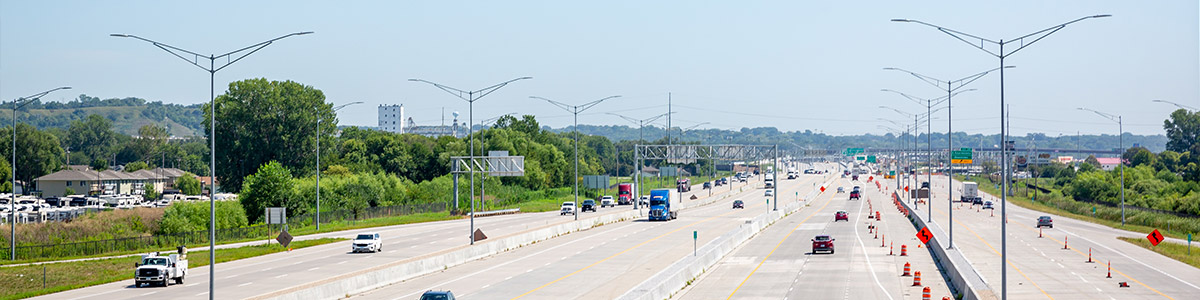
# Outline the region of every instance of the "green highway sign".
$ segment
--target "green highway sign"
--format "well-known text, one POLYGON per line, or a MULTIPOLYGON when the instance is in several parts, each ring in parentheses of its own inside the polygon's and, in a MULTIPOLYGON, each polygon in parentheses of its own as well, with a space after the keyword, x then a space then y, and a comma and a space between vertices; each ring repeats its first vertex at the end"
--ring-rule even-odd
POLYGON ((861 153, 865 153, 864 148, 848 148, 843 152, 845 156, 852 156, 861 153))
POLYGON ((866 161, 866 162, 871 163, 877 163, 876 156, 872 155, 871 156, 867 156, 866 161))
POLYGON ((954 164, 969 164, 973 163, 973 154, 971 149, 967 148, 962 148, 964 149, 951 151, 951 162, 954 164))

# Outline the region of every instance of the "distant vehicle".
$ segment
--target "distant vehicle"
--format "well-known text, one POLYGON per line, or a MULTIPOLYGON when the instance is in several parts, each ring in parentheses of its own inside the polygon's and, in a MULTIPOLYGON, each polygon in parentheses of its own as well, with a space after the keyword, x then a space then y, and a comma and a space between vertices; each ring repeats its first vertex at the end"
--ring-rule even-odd
POLYGON ((380 235, 377 233, 359 233, 352 242, 352 252, 378 252, 382 251, 382 241, 380 235))
POLYGON ((747 181, 746 177, 739 177, 738 180, 740 182, 747 182, 747 181))
POLYGON ((650 202, 649 221, 669 221, 677 218, 678 212, 677 210, 672 210, 670 200, 671 191, 667 189, 656 189, 651 191, 650 196, 650 202))
POLYGON ((724 177, 720 179, 720 183, 723 185, 725 185, 729 184, 729 179, 726 177, 724 177))
POLYGON ((859 200, 861 196, 859 191, 851 191, 849 195, 849 199, 852 200, 859 200))
POLYGON ((992 201, 985 201, 983 204, 982 210, 983 209, 994 209, 992 201))
POLYGON ((584 200, 580 208, 580 212, 585 212, 589 211, 596 212, 596 205, 594 200, 588 199, 589 200, 584 200))
POLYGON ((418 300, 456 300, 452 292, 447 290, 448 291, 434 291, 430 290, 422 294, 421 298, 418 300))
POLYGON ((734 200, 732 208, 735 209, 744 209, 744 202, 741 200, 734 200))
POLYGON ((678 179, 676 183, 677 192, 681 193, 686 192, 690 192, 691 187, 689 178, 681 178, 683 179, 678 179))
POLYGON ((859 180, 858 177, 859 179, 858 175, 853 175, 852 177, 852 181, 857 181, 859 180))
POLYGON ((983 198, 976 197, 976 198, 972 200, 972 205, 983 205, 984 203, 982 199, 983 198))
POLYGON ((848 212, 847 212, 843 210, 840 210, 835 213, 835 222, 839 220, 844 220, 848 222, 848 212))
POLYGON ((617 205, 612 196, 611 196, 606 195, 601 197, 601 207, 614 207, 617 205))
POLYGON ((560 211, 560 216, 563 215, 574 214, 575 212, 575 203, 573 202, 564 202, 561 204, 560 211))
POLYGON ((921 187, 921 188, 926 189, 928 189, 930 187, 929 182, 922 182, 921 187))
POLYGON ((711 182, 704 182, 702 189, 711 189, 712 187, 712 186, 711 182))
POLYGON ((1049 216, 1042 216, 1038 218, 1037 223, 1037 227, 1040 228, 1044 226, 1046 227, 1053 228, 1053 221, 1051 217, 1049 216))
POLYGON ((853 186, 852 191, 857 192, 859 192, 861 189, 861 187, 859 186, 853 186))
POLYGON ((812 253, 815 254, 819 251, 827 251, 831 254, 835 253, 834 248, 834 239, 827 235, 817 235, 812 241, 812 253))
POLYGON ((765 176, 764 181, 764 186, 769 189, 774 187, 775 183, 775 179, 773 174, 770 174, 765 176))
POLYGON ((141 261, 135 264, 135 287, 139 287, 143 285, 160 284, 165 287, 170 286, 170 281, 174 281, 175 284, 182 284, 187 273, 188 266, 188 262, 186 258, 187 248, 182 246, 178 248, 178 253, 162 256, 157 253, 150 255, 143 255, 141 261))
POLYGON ((976 199, 980 199, 978 192, 978 184, 974 182, 963 182, 962 194, 960 200, 963 202, 972 202, 976 199))
POLYGON ((794 171, 789 171, 787 174, 787 179, 791 180, 792 179, 796 179, 798 176, 798 174, 794 171))
POLYGON ((628 205, 632 204, 633 195, 632 194, 633 187, 631 183, 623 183, 618 185, 618 192, 617 203, 620 205, 628 205))
POLYGON ((838 187, 836 193, 845 193, 845 191, 844 187, 838 187))
POLYGON ((767 189, 765 190, 764 191, 764 196, 773 196, 773 189, 767 189))

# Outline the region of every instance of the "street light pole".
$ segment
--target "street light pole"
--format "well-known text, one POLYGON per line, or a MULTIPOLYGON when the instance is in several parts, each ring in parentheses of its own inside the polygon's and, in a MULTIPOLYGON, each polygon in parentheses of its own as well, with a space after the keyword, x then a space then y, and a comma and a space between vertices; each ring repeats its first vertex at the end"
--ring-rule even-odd
POLYGON ((1124 171, 1124 163, 1122 157, 1125 151, 1123 141, 1123 127, 1122 116, 1109 114, 1086 108, 1077 108, 1078 110, 1089 111, 1108 119, 1118 123, 1119 127, 1118 138, 1119 136, 1119 151, 1118 160, 1121 178, 1121 198, 1122 226, 1125 226, 1126 221, 1125 212, 1125 194, 1124 171))
MULTIPOLYGON (((973 35, 916 20, 906 19, 894 19, 890 21, 922 24, 936 29, 987 53, 999 59, 1000 73, 1000 97, 1001 119, 1001 141, 1002 147, 1001 151, 1002 171, 1008 175, 1006 140, 1005 116, 1004 63, 1005 58, 1064 28, 1068 25, 1087 19, 1109 17, 1112 15, 1099 15, 1087 16, 1006 41, 1002 39, 997 41, 990 40, 973 35), (1013 42, 1018 42, 1018 48, 1005 53, 1004 46, 1013 42), (987 49, 983 45, 994 45, 998 47, 998 51, 994 52, 987 49), (1026 44, 1026 38, 1033 39, 1026 44), (977 42, 969 41, 965 38, 979 41, 977 42)), ((1001 217, 1002 245, 1001 253, 1003 266, 1007 264, 1006 242, 1007 238, 1006 232, 1007 228, 1006 204, 1008 179, 1005 179, 1001 200, 1002 219, 1001 217)), ((1007 266, 1002 268, 1002 285, 1001 300, 1007 300, 1007 266)))
POLYGON ((215 299, 215 241, 216 237, 215 232, 215 151, 215 130, 216 126, 215 119, 215 73, 279 40, 293 36, 312 34, 312 31, 292 33, 220 55, 210 55, 206 56, 201 54, 133 35, 125 34, 110 34, 110 36, 117 37, 132 38, 147 42, 210 73, 210 188, 209 192, 210 204, 209 237, 209 269, 209 299, 215 299), (215 66, 216 59, 226 58, 227 62, 220 67, 215 66), (196 62, 200 59, 208 59, 210 63, 208 68, 196 62), (192 59, 186 58, 182 55, 192 55, 192 59))
MULTIPOLYGON (((605 113, 619 117, 639 126, 639 143, 644 140, 642 133, 645 125, 675 112, 668 112, 644 119, 637 119, 614 113, 605 113)), ((633 209, 639 209, 640 205, 640 198, 641 184, 640 177, 642 164, 640 159, 634 159, 637 165, 634 169, 634 183, 636 187, 636 194, 632 196, 635 198, 631 199, 634 204, 633 209)), ((637 145, 634 146, 634 156, 637 157, 637 145)))
POLYGON ((1152 102, 1165 103, 1170 104, 1187 111, 1195 111, 1200 110, 1195 107, 1184 105, 1174 102, 1165 100, 1161 100, 1155 99, 1157 100, 1151 100, 1152 102))
MULTIPOLYGON (((320 231, 320 177, 321 173, 320 158, 321 151, 320 150, 320 116, 319 113, 316 117, 316 151, 317 155, 316 162, 316 207, 315 220, 316 230, 320 231)), ((337 106, 333 108, 332 111, 335 115, 336 119, 336 112, 341 109, 350 105, 361 104, 364 102, 358 101, 337 106)))
MULTIPOLYGON (((894 70, 908 73, 913 76, 940 89, 944 89, 947 93, 946 97, 947 107, 952 107, 952 97, 955 91, 974 81, 979 79, 989 73, 1001 69, 998 68, 982 72, 956 80, 948 81, 941 80, 902 69, 888 67, 883 70, 894 70), (942 87, 942 83, 945 83, 945 88, 942 87)), ((949 232, 949 240, 947 249, 953 249, 953 164, 952 156, 948 156, 947 172, 948 176, 948 190, 949 232)), ((952 108, 948 108, 947 150, 949 155, 953 153, 952 136, 952 108)), ((1014 66, 1007 66, 1003 68, 1011 68, 1014 66)))
MULTIPOLYGON (((409 81, 418 82, 423 82, 432 85, 469 103, 469 119, 468 126, 469 156, 472 160, 475 159, 473 141, 473 103, 485 96, 505 86, 510 83, 521 80, 532 79, 532 77, 520 77, 474 91, 466 91, 447 86, 421 79, 409 79, 409 81)), ((472 204, 472 209, 468 237, 472 246, 475 240, 473 235, 474 231, 475 204, 474 197, 474 168, 470 168, 470 200, 472 204)))
POLYGON ((544 100, 567 111, 572 113, 574 116, 574 163, 574 201, 576 208, 573 210, 575 219, 577 222, 580 208, 578 198, 578 183, 579 179, 578 164, 579 160, 578 155, 578 145, 579 141, 577 124, 578 114, 604 101, 609 99, 621 97, 620 95, 614 95, 580 105, 573 106, 545 98, 534 96, 530 96, 530 98, 544 100))
MULTIPOLYGON (((59 90, 72 89, 66 86, 49 90, 29 96, 18 98, 12 102, 12 129, 13 133, 12 140, 12 162, 10 170, 11 174, 11 183, 10 197, 9 201, 10 205, 9 215, 11 223, 10 250, 10 260, 15 260, 15 247, 16 207, 15 209, 16 197, 15 188, 17 184, 15 175, 17 167, 16 160, 16 144, 17 134, 16 111, 35 100, 52 92, 59 90)), ((22 192, 25 193, 29 188, 25 187, 22 192)))

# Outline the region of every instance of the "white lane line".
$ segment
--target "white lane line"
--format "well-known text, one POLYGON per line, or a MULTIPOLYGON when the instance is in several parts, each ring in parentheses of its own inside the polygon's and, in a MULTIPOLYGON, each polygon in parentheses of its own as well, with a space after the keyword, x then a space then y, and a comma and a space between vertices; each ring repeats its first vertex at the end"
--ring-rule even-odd
POLYGON ((208 292, 204 292, 196 294, 196 296, 202 296, 208 294, 208 292))
POLYGON ((313 271, 318 269, 321 267, 314 267, 307 270, 308 271, 313 271))
POLYGON ((278 275, 273 278, 280 278, 288 276, 288 274, 280 274, 282 275, 278 275))
POLYGON ((247 283, 239 284, 238 287, 241 287, 249 285, 253 283, 254 282, 245 282, 247 283))
MULTIPOLYGON (((860 246, 865 251, 862 251, 863 257, 867 260, 867 265, 874 280, 876 284, 889 300, 893 300, 894 299, 887 290, 880 282, 874 269, 871 261, 865 250, 866 248, 865 244, 862 239, 858 229, 856 228, 854 231, 860 246)), ((860 201, 860 207, 856 216, 855 224, 859 224, 861 218, 862 212, 861 214, 864 201, 860 201)))
POLYGON ((335 264, 339 264, 338 265, 347 263, 349 261, 344 261, 346 260, 342 261, 341 261, 335 264))
POLYGON ((1131 257, 1120 251, 1111 248, 1103 244, 1099 243, 1087 238, 1073 233, 1066 230, 1061 229, 1059 230, 1063 232, 1076 237, 1081 238, 1110 251, 1119 254, 1124 257, 1130 260, 1142 265, 1147 268, 1158 272, 1162 274, 1178 281, 1194 288, 1200 291, 1200 287, 1199 287, 1172 275, 1164 272, 1157 268, 1148 265, 1138 260, 1131 257))
POLYGON ((194 286, 200 284, 198 283, 193 283, 185 285, 185 287, 189 287, 194 286))
POLYGON ((224 279, 228 279, 233 278, 239 276, 239 274, 236 274, 228 276, 221 278, 224 279))
POLYGON ((157 293, 157 291, 152 291, 154 292, 150 292, 139 295, 141 296, 146 296, 157 293))

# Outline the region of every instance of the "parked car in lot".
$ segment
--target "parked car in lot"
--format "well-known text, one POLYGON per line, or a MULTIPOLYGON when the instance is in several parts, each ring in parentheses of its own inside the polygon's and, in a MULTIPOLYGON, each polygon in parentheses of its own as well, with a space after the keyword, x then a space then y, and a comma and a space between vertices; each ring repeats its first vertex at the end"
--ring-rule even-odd
POLYGON ((601 197, 601 207, 615 207, 617 204, 612 196, 611 196, 606 195, 601 197))
POLYGON ((1044 226, 1046 227, 1053 228, 1053 221, 1051 217, 1049 216, 1042 216, 1038 218, 1037 223, 1037 227, 1040 228, 1044 226))
POLYGON ((575 213, 575 202, 571 202, 567 201, 569 202, 564 202, 561 204, 560 211, 560 215, 564 215, 573 214, 575 213))
POLYGON ((835 253, 834 248, 834 239, 827 235, 817 235, 812 241, 812 253, 815 254, 819 251, 826 251, 831 254, 835 253))
POLYGON ((352 242, 352 252, 378 252, 382 251, 382 241, 380 235, 377 233, 359 233, 352 242))
POLYGON ((594 200, 587 199, 589 200, 584 200, 580 208, 580 211, 583 212, 591 211, 594 212, 596 211, 596 204, 594 200))
POLYGON ((835 213, 835 222, 840 220, 844 220, 848 222, 848 212, 847 212, 843 210, 840 210, 835 213))
POLYGON ((734 200, 732 208, 735 209, 744 209, 744 202, 741 200, 734 200))
POLYGON ((983 204, 982 210, 983 209, 994 209, 992 201, 985 201, 983 204))
POLYGON ((454 294, 450 291, 435 291, 429 290, 431 291, 424 292, 419 300, 455 300, 454 294))

